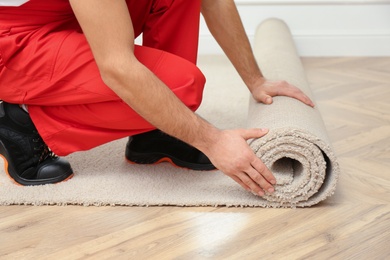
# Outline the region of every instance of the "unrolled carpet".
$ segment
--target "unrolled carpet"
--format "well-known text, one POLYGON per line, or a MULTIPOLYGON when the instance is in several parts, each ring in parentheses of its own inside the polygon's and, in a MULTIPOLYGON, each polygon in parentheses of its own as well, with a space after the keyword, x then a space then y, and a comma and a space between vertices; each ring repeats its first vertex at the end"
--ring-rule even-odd
MULTIPOLYGON (((229 78, 233 74, 226 74, 222 87, 205 91, 205 102, 200 109, 200 114, 220 127, 242 127, 236 123, 247 117, 248 127, 267 127, 271 131, 266 137, 251 141, 250 145, 275 174, 278 182, 275 193, 261 198, 246 191, 231 179, 218 171, 206 172, 199 172, 180 169, 164 164, 149 166, 128 164, 124 159, 126 139, 118 140, 86 152, 72 154, 67 158, 75 171, 75 178, 61 184, 29 187, 16 186, 6 177, 4 172, 0 172, 0 205, 26 204, 31 205, 97 205, 157 206, 162 205, 187 206, 241 206, 264 207, 302 207, 314 205, 325 199, 334 192, 339 174, 339 168, 331 148, 321 116, 317 108, 313 109, 293 99, 285 97, 275 97, 273 105, 263 105, 250 100, 249 105, 249 112, 238 113, 246 104, 234 90, 229 88, 229 78)), ((303 69, 288 28, 281 20, 271 19, 260 24, 256 33, 255 54, 266 78, 287 80, 301 89, 308 95, 312 97, 303 69)), ((249 94, 245 93, 245 101, 249 94)))

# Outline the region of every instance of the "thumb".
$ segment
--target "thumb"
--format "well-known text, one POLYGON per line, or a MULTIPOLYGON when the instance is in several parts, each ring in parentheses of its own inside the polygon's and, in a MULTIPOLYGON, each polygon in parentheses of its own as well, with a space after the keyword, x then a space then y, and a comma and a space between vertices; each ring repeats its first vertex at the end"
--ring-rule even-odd
POLYGON ((265 128, 260 129, 256 129, 255 128, 251 129, 244 129, 241 134, 242 137, 246 140, 254 138, 259 138, 267 134, 268 133, 268 129, 263 129, 265 128))
POLYGON ((272 104, 273 102, 273 101, 272 97, 268 95, 264 95, 263 101, 261 101, 265 104, 272 104))
POLYGON ((271 96, 267 94, 263 93, 259 95, 257 99, 260 102, 266 104, 272 104, 273 100, 271 96))

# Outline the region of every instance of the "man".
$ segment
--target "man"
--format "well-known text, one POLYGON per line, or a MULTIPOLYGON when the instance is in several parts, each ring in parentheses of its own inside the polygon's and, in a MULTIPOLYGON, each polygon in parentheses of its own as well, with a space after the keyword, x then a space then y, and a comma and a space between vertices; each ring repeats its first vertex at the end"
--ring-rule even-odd
POLYGON ((59 182, 70 178, 73 173, 69 163, 54 154, 62 156, 78 151, 86 150, 119 138, 130 136, 126 149, 126 158, 133 163, 156 163, 162 161, 169 161, 179 166, 197 170, 219 169, 247 190, 262 196, 267 192, 274 192, 275 177, 248 146, 246 139, 259 138, 268 132, 264 129, 244 129, 220 130, 194 113, 200 104, 205 78, 196 66, 197 48, 200 11, 204 17, 211 32, 231 61, 256 100, 268 104, 272 104, 272 97, 278 95, 291 96, 313 107, 311 100, 295 87, 285 82, 272 82, 265 79, 256 63, 233 0, 126 0, 82 0, 45 0, 16 1, 2 0, 2 5, 20 5, 0 7, 0 99, 4 101, 0 108, 0 152, 5 159, 8 173, 13 180, 22 185, 33 185, 59 182), (134 46, 134 39, 142 33, 143 46, 134 46))

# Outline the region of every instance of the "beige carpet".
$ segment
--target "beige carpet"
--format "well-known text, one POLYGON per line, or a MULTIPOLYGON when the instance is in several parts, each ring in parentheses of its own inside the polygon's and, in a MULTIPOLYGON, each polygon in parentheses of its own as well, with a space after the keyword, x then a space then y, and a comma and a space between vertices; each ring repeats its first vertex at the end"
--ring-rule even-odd
MULTIPOLYGON (((330 147, 325 128, 318 109, 312 109, 290 98, 280 97, 274 99, 274 105, 266 106, 250 101, 248 114, 248 93, 238 79, 237 74, 229 67, 221 73, 221 63, 212 58, 200 64, 209 80, 207 86, 203 103, 199 111, 201 115, 221 128, 248 127, 268 127, 272 131, 264 138, 252 141, 250 145, 275 173, 279 184, 274 195, 261 198, 248 193, 232 180, 218 171, 200 172, 178 169, 166 163, 153 166, 130 165, 124 160, 125 138, 94 149, 90 151, 73 154, 67 157, 75 171, 75 177, 67 182, 58 184, 32 187, 20 187, 12 184, 3 171, 0 172, 0 205, 24 204, 41 205, 128 205, 153 206, 164 205, 187 206, 214 206, 301 207, 313 205, 325 199, 333 193, 337 182, 339 171, 338 165, 330 147)), ((265 22, 258 28, 255 50, 259 64, 267 77, 274 79, 284 79, 293 83, 312 96, 301 64, 289 31, 285 24, 278 20, 273 19, 265 22)))
MULTIPOLYGON (((267 205, 276 206, 290 205, 295 206, 309 206, 314 205, 332 195, 335 189, 339 173, 339 167, 334 154, 329 144, 326 129, 318 109, 314 109, 294 99, 285 97, 276 97, 273 104, 269 106, 258 103, 251 99, 249 107, 248 120, 248 127, 264 127, 272 129, 266 137, 252 141, 250 145, 255 152, 260 157, 276 176, 279 185, 275 193, 266 197, 267 205)), ((258 62, 266 78, 277 80, 285 80, 298 87, 306 94, 314 100, 289 29, 283 21, 275 19, 269 19, 259 26, 256 34, 254 51, 258 62)))

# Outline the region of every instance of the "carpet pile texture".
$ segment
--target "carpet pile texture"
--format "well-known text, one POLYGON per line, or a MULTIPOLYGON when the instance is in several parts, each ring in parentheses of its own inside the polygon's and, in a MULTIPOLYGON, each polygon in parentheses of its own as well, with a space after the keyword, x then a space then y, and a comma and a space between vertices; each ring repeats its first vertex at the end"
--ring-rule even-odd
MULTIPOLYGON (((201 172, 175 168, 166 163, 150 166, 128 164, 124 158, 126 139, 118 140, 85 152, 76 153, 67 157, 75 171, 74 178, 61 184, 29 187, 16 186, 7 178, 4 172, 0 170, 0 205, 67 205, 102 206, 106 205, 145 206, 161 206, 165 205, 182 206, 286 207, 306 207, 314 205, 332 195, 335 190, 340 168, 332 149, 318 108, 311 108, 294 99, 285 97, 275 97, 273 105, 263 105, 250 98, 248 111, 238 94, 228 89, 227 91, 215 90, 214 97, 210 99, 205 92, 205 103, 201 107, 200 112, 205 118, 219 126, 229 128, 234 125, 234 121, 240 121, 241 117, 235 118, 236 112, 243 107, 246 111, 242 117, 246 117, 247 127, 269 128, 270 132, 265 137, 249 141, 251 147, 274 173, 278 182, 275 193, 261 198, 246 191, 234 181, 219 171, 201 172), (231 110, 217 110, 227 104, 231 110)), ((276 19, 268 19, 258 26, 254 49, 257 60, 265 76, 270 79, 287 81, 297 86, 313 99, 303 68, 288 27, 283 21, 276 19)), ((229 83, 220 89, 226 89, 229 83)), ((248 101, 248 92, 244 99, 248 101)))

